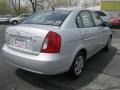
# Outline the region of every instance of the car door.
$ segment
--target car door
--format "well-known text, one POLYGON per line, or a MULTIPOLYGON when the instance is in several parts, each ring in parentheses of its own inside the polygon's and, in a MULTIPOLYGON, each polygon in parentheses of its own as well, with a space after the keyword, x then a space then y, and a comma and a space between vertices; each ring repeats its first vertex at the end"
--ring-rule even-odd
POLYGON ((98 36, 97 38, 98 42, 98 48, 103 48, 105 45, 107 40, 108 42, 107 38, 108 40, 108 34, 107 36, 108 33, 105 27, 103 26, 103 22, 98 14, 94 12, 90 12, 94 21, 97 32, 97 36, 98 36))
POLYGON ((83 43, 86 49, 87 49, 88 57, 94 54, 95 53, 98 46, 97 42, 98 44, 97 37, 97 32, 95 26, 94 28, 94 24, 91 16, 89 12, 90 11, 82 11, 77 15, 76 19, 76 23, 80 33, 80 35, 82 38, 83 43))

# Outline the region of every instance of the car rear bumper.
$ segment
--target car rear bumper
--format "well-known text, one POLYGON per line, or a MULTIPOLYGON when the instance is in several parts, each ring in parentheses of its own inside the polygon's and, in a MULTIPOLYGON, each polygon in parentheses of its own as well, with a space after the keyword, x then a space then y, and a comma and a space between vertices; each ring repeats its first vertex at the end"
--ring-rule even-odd
POLYGON ((41 54, 37 56, 33 55, 29 55, 22 53, 12 50, 5 45, 4 45, 2 49, 4 54, 6 57, 8 61, 9 62, 14 65, 25 70, 32 72, 41 74, 45 74, 52 75, 61 73, 66 71, 69 70, 70 64, 69 60, 66 56, 58 54, 54 55, 55 54, 47 54, 41 53, 41 54))
POLYGON ((2 23, 8 23, 10 21, 5 20, 7 21, 3 20, 5 21, 0 21, 2 23))
POLYGON ((120 22, 112 22, 112 26, 120 26, 120 22))

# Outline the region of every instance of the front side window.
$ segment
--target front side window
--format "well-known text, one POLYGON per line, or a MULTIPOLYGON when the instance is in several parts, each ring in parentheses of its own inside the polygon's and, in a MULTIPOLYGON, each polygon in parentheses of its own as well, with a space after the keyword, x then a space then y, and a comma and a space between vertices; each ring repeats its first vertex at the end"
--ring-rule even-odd
POLYGON ((102 26, 102 22, 103 23, 100 17, 100 16, 93 12, 91 12, 91 14, 92 16, 96 26, 102 26))
POLYGON ((29 15, 23 15, 20 17, 27 17, 29 15))
POLYGON ((86 11, 82 11, 80 14, 81 19, 83 23, 83 25, 85 28, 89 27, 93 27, 94 25, 90 14, 88 14, 90 13, 86 11))
POLYGON ((19 15, 18 17, 20 18, 21 17, 27 17, 29 15, 19 15))
POLYGON ((41 11, 36 13, 32 15, 22 23, 27 24, 33 24, 48 25, 57 26, 61 26, 61 25, 66 18, 70 13, 70 11, 58 10, 53 11, 51 10, 44 10, 46 11, 41 11))

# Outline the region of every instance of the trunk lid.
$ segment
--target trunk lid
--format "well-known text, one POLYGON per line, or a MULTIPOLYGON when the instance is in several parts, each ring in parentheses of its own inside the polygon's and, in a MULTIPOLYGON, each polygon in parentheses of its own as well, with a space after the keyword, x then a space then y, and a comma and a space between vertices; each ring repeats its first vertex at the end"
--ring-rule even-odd
POLYGON ((8 28, 6 32, 6 43, 8 46, 8 47, 17 51, 29 54, 39 54, 42 47, 42 45, 46 36, 49 31, 56 31, 54 32, 58 31, 59 27, 55 26, 38 25, 28 24, 20 24, 22 25, 13 26, 8 28))

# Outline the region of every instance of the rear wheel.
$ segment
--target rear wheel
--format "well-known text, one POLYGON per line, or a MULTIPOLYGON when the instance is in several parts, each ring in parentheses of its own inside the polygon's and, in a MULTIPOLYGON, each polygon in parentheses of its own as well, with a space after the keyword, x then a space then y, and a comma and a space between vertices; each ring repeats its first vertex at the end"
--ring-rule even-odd
POLYGON ((110 36, 110 37, 105 47, 104 46, 104 51, 109 51, 111 47, 112 36, 110 36))
POLYGON ((84 53, 80 52, 76 55, 76 56, 70 70, 69 73, 71 77, 71 78, 75 79, 79 78, 83 70, 84 65, 85 57, 84 53))

